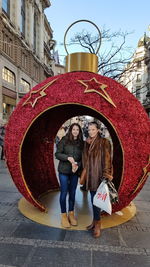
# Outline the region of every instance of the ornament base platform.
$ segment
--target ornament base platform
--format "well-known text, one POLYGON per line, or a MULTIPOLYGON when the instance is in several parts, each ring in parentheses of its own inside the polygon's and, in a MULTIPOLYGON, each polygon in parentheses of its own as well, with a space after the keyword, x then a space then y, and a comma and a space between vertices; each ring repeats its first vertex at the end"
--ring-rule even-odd
MULTIPOLYGON (((48 193, 41 197, 40 201, 47 207, 47 212, 42 212, 35 207, 30 204, 25 198, 21 198, 18 204, 18 208, 23 215, 31 220, 44 225, 52 227, 65 229, 61 225, 60 210, 59 199, 60 191, 54 191, 48 193)), ((78 226, 72 226, 71 228, 67 228, 67 230, 86 230, 86 226, 90 224, 92 220, 92 210, 90 196, 90 192, 82 191, 78 185, 76 193, 75 214, 77 218, 78 222, 78 226)), ((122 224, 126 222, 134 217, 136 213, 136 208, 133 202, 131 202, 130 205, 117 212, 112 214, 113 215, 108 215, 102 216, 102 229, 107 228, 114 227, 118 225, 122 224)))

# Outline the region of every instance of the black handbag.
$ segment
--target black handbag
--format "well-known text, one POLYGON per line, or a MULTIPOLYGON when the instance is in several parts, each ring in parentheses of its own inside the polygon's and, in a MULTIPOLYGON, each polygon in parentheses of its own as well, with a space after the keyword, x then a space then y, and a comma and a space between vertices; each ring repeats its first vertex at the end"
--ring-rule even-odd
POLYGON ((113 183, 113 182, 108 179, 105 178, 105 180, 108 186, 110 198, 112 204, 115 203, 119 202, 119 198, 118 193, 113 183))

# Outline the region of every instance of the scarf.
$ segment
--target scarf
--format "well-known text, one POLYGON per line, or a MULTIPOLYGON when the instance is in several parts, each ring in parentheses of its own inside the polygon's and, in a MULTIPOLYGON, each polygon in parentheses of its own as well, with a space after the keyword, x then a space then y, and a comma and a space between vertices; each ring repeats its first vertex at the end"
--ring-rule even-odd
POLYGON ((99 134, 97 136, 93 138, 89 138, 86 140, 84 149, 83 154, 83 166, 86 170, 86 188, 92 191, 96 191, 101 181, 103 172, 102 152, 103 148, 102 150, 103 137, 102 139, 99 134))

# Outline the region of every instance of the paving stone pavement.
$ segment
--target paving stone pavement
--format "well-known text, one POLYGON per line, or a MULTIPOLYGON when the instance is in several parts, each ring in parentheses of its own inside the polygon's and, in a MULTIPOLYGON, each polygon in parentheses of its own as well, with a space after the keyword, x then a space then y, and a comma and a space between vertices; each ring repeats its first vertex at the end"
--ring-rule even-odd
POLYGON ((121 267, 132 267, 130 266, 143 267, 150 266, 150 181, 148 180, 139 194, 134 201, 137 208, 137 214, 133 219, 119 226, 103 230, 100 239, 94 239, 89 231, 74 231, 59 229, 38 224, 24 217, 18 210, 18 200, 22 197, 15 186, 11 178, 5 163, 5 161, 0 161, 0 267, 47 267, 51 266, 56 267, 100 267, 121 267))

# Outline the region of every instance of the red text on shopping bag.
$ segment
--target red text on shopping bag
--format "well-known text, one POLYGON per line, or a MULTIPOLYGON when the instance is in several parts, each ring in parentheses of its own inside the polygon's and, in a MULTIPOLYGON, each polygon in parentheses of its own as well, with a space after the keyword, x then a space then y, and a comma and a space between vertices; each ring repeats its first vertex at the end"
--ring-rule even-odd
POLYGON ((97 199, 103 199, 101 200, 105 201, 107 197, 107 193, 103 193, 105 194, 99 192, 97 195, 97 199))
POLYGON ((112 211, 112 206, 110 200, 109 191, 108 186, 105 181, 102 181, 98 188, 97 189, 96 193, 93 199, 93 205, 94 205, 104 211, 111 215, 112 211))

